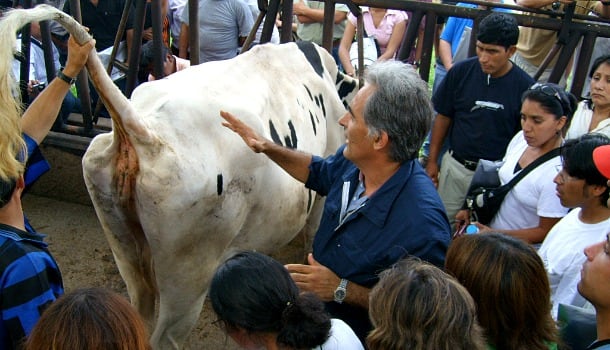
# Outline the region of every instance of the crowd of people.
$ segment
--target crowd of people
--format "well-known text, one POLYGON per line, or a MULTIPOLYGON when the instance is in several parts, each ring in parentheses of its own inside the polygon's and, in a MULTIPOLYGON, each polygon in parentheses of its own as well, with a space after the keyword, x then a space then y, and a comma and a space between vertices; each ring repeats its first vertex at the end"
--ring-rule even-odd
MULTIPOLYGON (((220 263, 211 281, 209 296, 219 327, 242 348, 289 349, 560 349, 565 347, 556 319, 559 306, 564 303, 596 312, 597 337, 587 349, 610 349, 610 115, 610 54, 595 58, 590 69, 590 96, 581 103, 560 84, 536 83, 528 69, 518 66, 521 59, 537 65, 526 44, 543 39, 535 29, 522 32, 511 14, 497 10, 482 20, 476 33, 476 57, 457 60, 453 46, 445 47, 441 61, 446 74, 431 94, 413 66, 393 60, 409 17, 405 12, 364 7, 365 31, 380 44, 380 59, 366 68, 364 83, 339 121, 347 142, 326 158, 277 145, 230 113, 220 110, 220 122, 256 153, 262 153, 297 180, 327 199, 307 262, 284 265, 264 254, 240 251, 220 263), (503 162, 497 174, 504 185, 533 163, 537 165, 509 191, 493 220, 487 225, 475 221, 465 205, 467 194, 480 159, 503 162), (452 238, 452 232, 473 224, 479 233, 452 238), (430 147, 426 164, 420 161, 420 150, 429 133, 430 147)), ((65 65, 23 112, 6 91, 0 91, 4 112, 0 114, 0 276, 0 349, 149 349, 147 330, 139 316, 124 298, 106 289, 88 288, 64 293, 60 271, 45 242, 23 215, 20 196, 49 167, 37 148, 55 122, 73 80, 85 64, 90 51, 108 39, 93 26, 94 39, 82 45, 69 38, 65 65)), ((216 35, 200 35, 201 62, 234 57, 252 28, 255 11, 241 0, 223 1, 203 0, 199 7, 200 31, 216 35)), ((188 57, 188 12, 182 2, 168 1, 169 28, 181 28, 164 47, 164 76, 189 66, 182 59, 188 57)), ((356 31, 355 19, 341 3, 335 6, 335 29, 333 46, 336 61, 350 76, 355 74, 347 54, 356 31)), ((321 43, 324 2, 298 0, 294 6, 299 38, 321 43)), ((84 5, 99 16, 92 24, 116 12, 93 1, 84 5)), ((591 1, 586 6, 601 16, 610 15, 607 4, 591 1)), ((152 60, 148 43, 141 64, 149 69, 152 60)), ((463 37, 457 32, 444 40, 458 46, 463 37)))

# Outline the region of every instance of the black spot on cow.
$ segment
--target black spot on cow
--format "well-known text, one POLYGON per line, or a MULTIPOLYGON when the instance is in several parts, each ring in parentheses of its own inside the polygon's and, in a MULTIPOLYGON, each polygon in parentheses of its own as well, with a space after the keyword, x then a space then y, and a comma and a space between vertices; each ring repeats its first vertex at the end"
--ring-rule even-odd
POLYGON ((309 114, 313 129, 314 135, 318 135, 317 134, 316 122, 315 122, 313 113, 310 111, 309 110, 309 114))
POLYGON ((308 87, 305 85, 303 85, 307 92, 309 96, 310 100, 312 100, 313 102, 314 99, 312 94, 308 87))
POLYGON ((296 131, 292 122, 293 121, 289 121, 288 124, 290 131, 290 136, 286 136, 285 139, 286 143, 286 147, 294 149, 296 149, 298 145, 297 142, 298 142, 296 134, 296 131))
POLYGON ((278 133, 274 126, 273 122, 270 119, 269 124, 270 132, 273 142, 279 145, 283 145, 280 138, 278 133))
POLYGON ((322 94, 320 94, 319 97, 320 103, 320 107, 321 107, 324 118, 326 118, 326 112, 325 108, 324 99, 322 94))
POLYGON ((312 194, 312 190, 308 190, 308 195, 307 212, 309 213, 311 209, 313 197, 312 194))
POLYGON ((297 44, 298 48, 303 52, 306 58, 316 73, 321 77, 323 77, 323 71, 324 71, 319 53, 313 43, 306 41, 299 41, 295 44, 297 44))
POLYGON ((339 97, 343 100, 347 95, 356 89, 356 81, 351 82, 341 81, 338 90, 339 97))
POLYGON ((217 177, 217 194, 219 197, 222 193, 223 189, 223 178, 222 174, 218 174, 217 177))

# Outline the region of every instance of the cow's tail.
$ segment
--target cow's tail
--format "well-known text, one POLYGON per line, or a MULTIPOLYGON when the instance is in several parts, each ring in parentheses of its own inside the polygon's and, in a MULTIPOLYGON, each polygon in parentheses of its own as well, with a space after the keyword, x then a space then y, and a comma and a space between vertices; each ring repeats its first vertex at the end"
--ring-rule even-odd
MULTIPOLYGON (((7 11, 0 20, 0 87, 1 91, 0 101, 4 106, 20 106, 17 97, 14 93, 15 79, 11 74, 13 56, 16 39, 15 33, 23 26, 33 21, 55 20, 64 26, 77 42, 82 44, 91 39, 85 28, 67 14, 49 5, 40 5, 30 9, 16 9, 7 11), (14 101, 8 104, 4 103, 11 99, 14 101)), ((106 72, 96 53, 93 49, 87 63, 87 69, 92 80, 112 118, 115 137, 129 139, 128 135, 138 138, 145 142, 150 140, 151 134, 138 118, 129 101, 114 84, 106 72)))

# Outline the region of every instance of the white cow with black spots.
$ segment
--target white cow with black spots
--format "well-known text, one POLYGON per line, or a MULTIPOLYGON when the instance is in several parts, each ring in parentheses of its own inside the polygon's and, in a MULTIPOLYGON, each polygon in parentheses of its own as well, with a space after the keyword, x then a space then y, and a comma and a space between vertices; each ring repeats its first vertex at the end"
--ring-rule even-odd
MULTIPOLYGON (((345 99, 356 93, 356 81, 339 73, 332 57, 324 49, 309 43, 281 45, 261 45, 231 60, 201 64, 154 82, 143 84, 135 90, 130 101, 123 96, 108 77, 96 55, 91 55, 87 66, 89 73, 112 117, 113 132, 95 137, 83 158, 85 182, 132 302, 153 330, 151 341, 155 349, 180 348, 199 316, 210 279, 219 262, 237 249, 253 249, 269 253, 288 243, 305 225, 313 210, 315 195, 262 155, 254 155, 242 141, 221 125, 219 111, 224 110, 239 116, 261 134, 283 145, 322 155, 334 152, 342 141, 342 131, 336 120, 345 113, 345 99)), ((21 25, 33 20, 59 19, 80 42, 87 40, 87 34, 66 15, 50 7, 39 7, 28 12, 21 10, 8 16, 21 16, 21 25)))

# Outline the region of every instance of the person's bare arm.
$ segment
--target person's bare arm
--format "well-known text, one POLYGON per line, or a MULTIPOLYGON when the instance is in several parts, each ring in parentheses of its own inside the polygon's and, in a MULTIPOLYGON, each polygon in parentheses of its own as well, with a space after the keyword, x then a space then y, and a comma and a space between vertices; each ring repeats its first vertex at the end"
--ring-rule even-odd
MULTIPOLYGON (((312 254, 309 254, 308 259, 309 265, 297 264, 291 264, 285 265, 291 276, 301 291, 306 291, 314 293, 322 300, 326 302, 334 300, 334 292, 339 285, 341 278, 328 268, 322 265, 315 260, 312 254)), ((368 310, 370 289, 356 283, 349 281, 347 285, 346 297, 343 302, 352 305, 356 305, 368 310)))
POLYGON ((438 158, 445 138, 452 122, 450 118, 441 114, 437 114, 434 121, 430 139, 430 152, 428 161, 426 167, 426 171, 436 186, 438 186, 438 158))
POLYGON ((348 21, 342 38, 340 44, 338 51, 339 58, 346 74, 354 77, 355 70, 351 62, 349 53, 355 33, 356 29, 352 23, 348 21))
POLYGON ((250 149, 257 153, 263 153, 282 168, 290 175, 304 184, 307 180, 309 175, 309 165, 312 159, 312 155, 275 144, 274 142, 263 137, 258 134, 250 127, 229 112, 221 111, 220 115, 226 121, 221 124, 239 135, 250 149))
MULTIPOLYGON (((549 5, 557 1, 553 0, 516 0, 516 4, 520 6, 536 9, 549 5)), ((560 0, 561 3, 566 4, 573 2, 573 0, 560 0)))
MULTIPOLYGON (((48 133, 57 117, 63 100, 70 87, 68 83, 58 78, 54 78, 25 111, 21 119, 21 127, 23 132, 32 137, 39 145, 48 133)), ((75 78, 84 66, 91 51, 95 49, 95 40, 90 41, 81 46, 71 36, 68 42, 68 56, 66 66, 63 70, 64 75, 75 78)))
MULTIPOLYGON (((301 23, 322 23, 324 20, 324 9, 313 9, 309 7, 301 1, 299 1, 294 3, 293 8, 293 12, 301 23)), ((341 22, 347 18, 347 12, 339 11, 335 11, 334 18, 334 23, 337 24, 341 22)))
POLYGON ((179 37, 179 57, 185 59, 187 59, 188 55, 189 43, 189 27, 186 23, 182 23, 181 27, 181 31, 179 37))
POLYGON ((561 218, 540 217, 539 221, 539 225, 535 227, 515 230, 498 230, 490 228, 479 223, 476 223, 479 228, 479 233, 494 232, 498 232, 506 234, 523 240, 527 242, 532 244, 537 243, 541 243, 544 239, 550 230, 561 218))
POLYGON ((394 58, 402 42, 406 29, 407 21, 402 21, 395 24, 392 30, 392 35, 391 33, 390 39, 387 45, 386 50, 377 60, 386 60, 394 58))
POLYGON ((439 56, 446 70, 449 71, 451 68, 453 64, 452 59, 452 51, 451 44, 447 41, 441 39, 440 38, 438 48, 439 46, 439 56))

